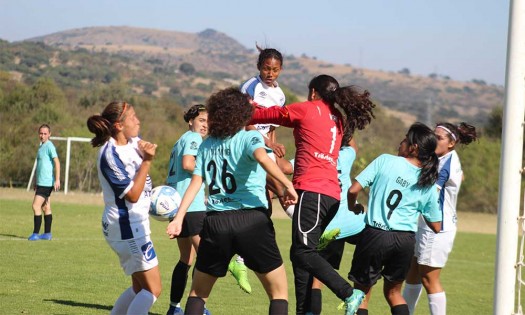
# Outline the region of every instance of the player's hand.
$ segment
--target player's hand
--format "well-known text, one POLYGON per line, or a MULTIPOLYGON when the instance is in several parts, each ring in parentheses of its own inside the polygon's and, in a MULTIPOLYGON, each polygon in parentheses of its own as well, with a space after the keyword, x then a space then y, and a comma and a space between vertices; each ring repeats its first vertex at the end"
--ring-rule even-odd
POLYGON ((182 229, 182 220, 177 220, 177 218, 176 218, 168 224, 166 232, 169 236, 170 239, 176 238, 181 233, 182 229))
POLYGON ((298 200, 298 195, 293 186, 289 186, 291 187, 285 187, 284 193, 282 199, 286 207, 294 204, 297 204, 298 200))
POLYGON ((276 156, 280 158, 283 158, 285 154, 285 148, 283 144, 277 143, 271 143, 269 147, 271 148, 276 156))
POLYGON ((54 187, 55 191, 59 191, 61 186, 60 183, 60 179, 56 179, 58 180, 55 180, 54 187))
POLYGON ((147 161, 148 160, 153 160, 154 157, 156 152, 157 145, 143 140, 139 140, 138 145, 138 147, 142 155, 143 159, 143 160, 147 161))
POLYGON ((350 208, 349 206, 350 211, 354 212, 354 214, 359 215, 359 214, 364 213, 364 206, 362 204, 356 203, 353 208, 350 208))

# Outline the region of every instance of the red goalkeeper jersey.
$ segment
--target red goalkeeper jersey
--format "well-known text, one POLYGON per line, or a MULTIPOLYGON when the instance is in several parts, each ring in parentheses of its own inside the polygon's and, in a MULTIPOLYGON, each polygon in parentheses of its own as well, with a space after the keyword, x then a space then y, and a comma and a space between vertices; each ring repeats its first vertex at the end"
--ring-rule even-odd
POLYGON ((327 195, 339 200, 341 192, 337 175, 337 160, 342 138, 343 126, 343 118, 339 110, 325 103, 321 100, 317 100, 291 104, 284 107, 277 107, 263 108, 257 107, 250 124, 263 123, 271 123, 294 128, 293 134, 295 139, 296 151, 293 181, 295 189, 315 192, 327 195))

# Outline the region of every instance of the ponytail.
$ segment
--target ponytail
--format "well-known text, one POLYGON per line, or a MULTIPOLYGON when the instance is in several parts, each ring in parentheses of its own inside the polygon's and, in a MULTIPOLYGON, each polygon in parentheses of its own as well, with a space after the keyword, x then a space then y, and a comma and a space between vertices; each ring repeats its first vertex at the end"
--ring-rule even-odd
POLYGON ((95 138, 92 138, 91 143, 93 147, 97 147, 102 145, 109 140, 110 137, 114 135, 115 131, 114 124, 125 119, 125 112, 131 105, 125 102, 117 102, 115 101, 108 104, 102 113, 94 115, 88 118, 87 122, 87 126, 91 133, 95 134, 95 138))
POLYGON ((417 147, 418 152, 417 159, 422 163, 417 185, 421 187, 430 187, 437 181, 439 160, 435 152, 437 145, 437 140, 435 134, 429 127, 422 123, 416 122, 410 127, 406 137, 409 145, 413 145, 417 147))
POLYGON ((475 127, 465 122, 461 122, 458 126, 447 122, 437 123, 436 128, 440 128, 446 131, 446 133, 450 141, 455 141, 456 143, 460 143, 464 145, 467 145, 474 141, 478 139, 475 127))

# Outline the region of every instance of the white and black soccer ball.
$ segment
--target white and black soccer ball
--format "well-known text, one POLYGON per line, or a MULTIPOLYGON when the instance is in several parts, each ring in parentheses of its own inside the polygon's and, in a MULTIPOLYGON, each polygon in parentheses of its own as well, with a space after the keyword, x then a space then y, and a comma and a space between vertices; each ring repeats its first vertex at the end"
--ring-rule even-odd
POLYGON ((174 218, 179 208, 181 201, 181 196, 174 187, 163 185, 162 186, 158 186, 152 189, 151 200, 149 211, 150 216, 155 219, 159 221, 168 221, 174 218))

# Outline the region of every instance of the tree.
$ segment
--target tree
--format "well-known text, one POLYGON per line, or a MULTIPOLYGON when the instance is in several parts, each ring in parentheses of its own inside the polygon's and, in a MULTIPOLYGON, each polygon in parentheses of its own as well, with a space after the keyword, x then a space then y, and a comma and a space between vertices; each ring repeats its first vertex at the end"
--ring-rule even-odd
POLYGON ((195 72, 195 67, 190 63, 182 63, 179 68, 179 70, 183 73, 187 75, 193 75, 195 72))

